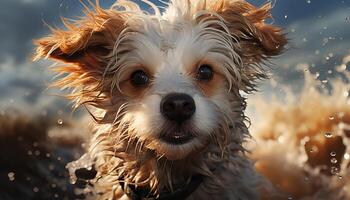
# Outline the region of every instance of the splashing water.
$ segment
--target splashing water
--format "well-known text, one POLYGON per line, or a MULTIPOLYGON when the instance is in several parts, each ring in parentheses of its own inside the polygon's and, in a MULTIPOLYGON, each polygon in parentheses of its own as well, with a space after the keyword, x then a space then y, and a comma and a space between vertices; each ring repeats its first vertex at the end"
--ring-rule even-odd
POLYGON ((8 172, 8 177, 10 181, 14 181, 15 179, 15 173, 14 172, 10 172, 9 174, 8 172))
POLYGON ((286 98, 282 100, 267 100, 262 96, 248 98, 249 110, 255 110, 254 115, 250 116, 252 123, 251 132, 256 141, 248 146, 252 152, 251 156, 256 162, 256 169, 270 180, 277 189, 288 196, 292 195, 295 199, 350 199, 350 112, 350 100, 349 96, 350 86, 350 72, 346 69, 350 62, 350 54, 343 58, 342 64, 336 67, 332 74, 339 73, 341 78, 327 78, 327 82, 319 80, 320 73, 313 74, 308 70, 304 70, 309 66, 303 65, 304 85, 299 95, 292 94, 289 87, 284 90, 286 98), (330 87, 324 87, 325 83, 330 87))
POLYGON ((89 154, 87 153, 86 153, 77 160, 72 162, 68 163, 66 167, 68 169, 70 176, 70 182, 73 184, 75 184, 77 180, 77 177, 75 173, 77 169, 84 168, 88 170, 92 170, 93 164, 93 162, 89 154))
POLYGON ((62 119, 58 119, 57 122, 60 126, 61 125, 63 124, 63 120, 62 119))

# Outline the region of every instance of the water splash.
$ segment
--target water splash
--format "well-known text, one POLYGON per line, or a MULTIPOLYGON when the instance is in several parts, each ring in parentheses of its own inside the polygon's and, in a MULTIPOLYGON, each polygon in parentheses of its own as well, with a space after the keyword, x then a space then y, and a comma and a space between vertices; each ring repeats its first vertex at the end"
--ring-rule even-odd
POLYGON ((92 159, 88 153, 86 153, 77 160, 69 163, 66 166, 67 170, 68 169, 70 176, 70 182, 73 184, 75 184, 77 180, 77 175, 76 177, 75 171, 78 169, 84 168, 88 170, 92 170, 94 164, 92 159))
POLYGON ((9 172, 8 175, 8 177, 10 181, 14 181, 15 179, 15 173, 13 172, 9 172))
POLYGON ((297 199, 350 199, 350 100, 349 96, 350 86, 350 73, 347 68, 350 63, 350 54, 343 58, 342 63, 333 70, 331 74, 339 73, 338 78, 329 78, 320 80, 320 72, 311 73, 307 64, 300 64, 299 67, 304 76, 305 81, 300 94, 292 93, 290 87, 284 87, 285 98, 281 100, 274 98, 268 100, 260 96, 248 99, 249 110, 254 110, 254 115, 250 115, 252 123, 251 132, 256 141, 248 146, 252 152, 251 157, 256 160, 256 168, 274 184, 278 190, 286 194, 286 198, 291 195, 297 199))

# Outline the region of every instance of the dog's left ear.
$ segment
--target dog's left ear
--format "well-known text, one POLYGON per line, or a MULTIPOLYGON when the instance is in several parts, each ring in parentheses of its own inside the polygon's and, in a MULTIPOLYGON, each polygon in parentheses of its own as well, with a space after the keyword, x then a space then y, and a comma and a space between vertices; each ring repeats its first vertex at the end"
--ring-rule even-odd
POLYGON ((97 3, 91 11, 88 7, 85 11, 85 16, 79 20, 71 22, 67 20, 63 20, 66 29, 57 29, 51 28, 51 34, 46 37, 34 41, 36 48, 34 59, 48 58, 67 63, 67 65, 63 65, 55 66, 52 70, 58 73, 56 80, 51 86, 58 87, 64 89, 68 88, 72 89, 70 94, 65 96, 69 99, 75 100, 77 106, 86 103, 96 102, 102 100, 101 93, 105 96, 110 90, 108 87, 112 84, 101 84, 105 77, 105 72, 111 60, 115 43, 120 34, 125 28, 125 19, 121 12, 114 10, 107 10, 100 8, 97 3))
POLYGON ((243 62, 243 67, 241 77, 243 84, 242 89, 248 91, 254 89, 254 80, 258 78, 265 78, 266 74, 259 64, 261 64, 265 59, 269 59, 270 57, 278 55, 283 52, 284 47, 287 43, 287 40, 281 28, 270 24, 265 23, 265 20, 271 18, 270 11, 272 7, 270 2, 259 8, 254 6, 243 0, 220 0, 214 3, 212 8, 224 19, 225 23, 229 30, 231 35, 239 41, 239 47, 238 52, 243 62))
POLYGON ((63 73, 67 73, 72 76, 75 74, 78 77, 84 74, 85 78, 100 78, 102 75, 108 62, 108 54, 112 52, 116 40, 119 34, 124 28, 124 21, 117 11, 105 10, 99 7, 99 5, 95 5, 94 10, 87 9, 85 12, 86 16, 80 20, 70 22, 67 20, 63 20, 66 30, 51 28, 51 34, 48 36, 34 41, 36 48, 34 59, 35 60, 42 58, 50 58, 71 64, 62 68, 56 68, 56 71, 63 73))

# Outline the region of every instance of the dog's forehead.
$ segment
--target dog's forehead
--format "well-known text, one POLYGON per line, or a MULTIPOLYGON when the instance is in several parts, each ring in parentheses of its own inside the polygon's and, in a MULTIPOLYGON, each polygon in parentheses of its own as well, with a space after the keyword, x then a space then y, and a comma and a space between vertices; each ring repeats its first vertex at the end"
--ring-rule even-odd
MULTIPOLYGON (((150 69, 154 77, 154 89, 158 91, 168 92, 172 91, 185 92, 181 90, 187 90, 191 88, 192 84, 188 75, 199 60, 201 56, 197 47, 196 34, 196 26, 187 21, 176 21, 170 22, 164 19, 159 20, 149 19, 146 24, 136 27, 138 32, 142 33, 139 38, 135 38, 136 40, 140 40, 147 45, 143 45, 142 48, 135 47, 135 53, 141 57, 140 62, 141 65, 145 64, 144 67, 150 69)), ((134 41, 133 43, 137 45, 140 41, 134 41)))
POLYGON ((163 31, 158 46, 160 52, 161 60, 162 61, 155 66, 155 82, 154 86, 157 91, 167 91, 186 92, 190 89, 192 84, 186 75, 198 59, 198 53, 194 51, 193 46, 193 34, 192 36, 193 28, 189 25, 185 25, 175 24, 168 24, 166 21, 165 26, 166 30, 163 31))
POLYGON ((183 73, 194 65, 205 55, 204 47, 209 47, 205 40, 201 40, 199 34, 199 28, 194 24, 189 21, 183 20, 175 21, 171 21, 163 19, 159 20, 149 19, 144 25, 135 27, 136 31, 142 34, 133 42, 138 55, 141 55, 143 64, 149 64, 153 72, 159 72, 167 67, 167 73, 170 67, 173 71, 177 71, 183 73), (142 46, 137 45, 141 42, 145 44, 142 46))

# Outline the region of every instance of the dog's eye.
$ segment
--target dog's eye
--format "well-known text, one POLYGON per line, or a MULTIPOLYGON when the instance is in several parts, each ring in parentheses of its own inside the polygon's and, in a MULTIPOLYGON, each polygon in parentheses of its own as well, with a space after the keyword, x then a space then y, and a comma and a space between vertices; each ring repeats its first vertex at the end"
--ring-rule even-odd
POLYGON ((139 70, 132 73, 131 77, 131 81, 133 85, 138 86, 146 85, 149 81, 149 78, 145 72, 141 70, 139 70))
POLYGON ((206 65, 201 65, 198 70, 197 75, 197 79, 200 80, 211 80, 213 76, 213 71, 211 67, 212 66, 206 65))

